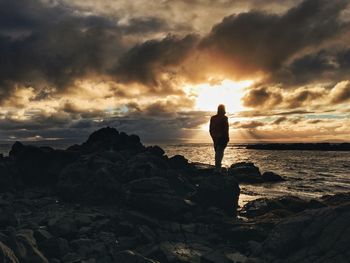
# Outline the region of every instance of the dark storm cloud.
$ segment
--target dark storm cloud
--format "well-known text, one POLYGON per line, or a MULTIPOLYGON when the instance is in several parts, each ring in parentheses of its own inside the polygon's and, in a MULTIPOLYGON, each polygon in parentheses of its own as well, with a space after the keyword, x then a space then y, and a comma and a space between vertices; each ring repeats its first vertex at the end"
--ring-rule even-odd
POLYGON ((309 90, 306 89, 302 90, 298 90, 289 96, 284 97, 285 103, 286 103, 288 108, 297 108, 302 106, 306 104, 306 105, 313 101, 317 101, 318 99, 322 99, 326 94, 324 90, 309 90))
POLYGON ((120 29, 108 18, 84 15, 59 5, 52 5, 34 0, 21 1, 17 0, 9 1, 0 0, 0 11, 1 23, 0 30, 0 81, 1 99, 11 94, 11 90, 16 85, 32 86, 37 89, 46 85, 51 85, 58 89, 63 89, 77 78, 82 77, 91 72, 104 74, 111 64, 115 63, 117 57, 123 50, 120 40, 120 29))
POLYGON ((309 53, 303 56, 297 58, 280 70, 274 73, 268 81, 271 82, 283 83, 284 87, 294 87, 322 81, 332 82, 334 84, 344 79, 344 76, 350 75, 350 48, 332 48, 327 49, 323 49, 315 52, 309 53))
POLYGON ((170 35, 161 40, 150 40, 134 47, 121 57, 118 68, 115 69, 120 81, 128 83, 133 82, 138 82, 147 85, 151 88, 157 89, 162 83, 161 73, 165 73, 176 76, 176 67, 184 61, 191 53, 199 38, 197 35, 188 35, 182 39, 175 36, 170 35))
POLYGON ((143 33, 162 32, 170 29, 170 27, 167 22, 163 19, 156 17, 135 17, 137 18, 132 18, 128 20, 126 24, 122 25, 120 25, 121 30, 126 34, 133 34, 142 32, 143 33))
MULTIPOLYGON (((121 54, 125 52, 129 47, 122 44, 122 36, 130 34, 135 35, 139 32, 143 33, 153 31, 165 30, 167 26, 166 22, 158 18, 143 17, 130 19, 127 25, 118 25, 116 21, 110 18, 88 15, 59 4, 51 4, 36 0, 29 0, 24 3, 18 0, 10 1, 0 0, 0 89, 1 101, 11 96, 14 89, 17 85, 29 87, 33 87, 38 92, 46 86, 53 86, 58 92, 63 90, 77 79, 82 78, 90 74, 105 75, 114 78, 116 74, 114 68, 121 54)), ((173 52, 181 53, 185 53, 187 42, 191 41, 189 37, 177 41, 170 37, 160 43, 160 47, 153 51, 161 54, 154 54, 158 58, 165 56, 160 66, 170 65, 177 62, 177 57, 173 52), (179 44, 179 49, 169 46, 179 44), (169 54, 174 58, 169 58, 169 54), (173 39, 174 43, 170 43, 173 39)), ((133 75, 131 68, 122 70, 127 75, 133 75)), ((140 64, 146 62, 141 60, 140 64)), ((43 98, 38 95, 38 99, 43 98)))
POLYGON ((301 88, 291 91, 287 93, 282 93, 281 88, 267 87, 258 87, 250 90, 246 93, 242 99, 243 104, 248 107, 265 109, 282 108, 292 109, 301 107, 305 105, 309 105, 312 103, 321 102, 329 94, 330 90, 322 89, 315 89, 301 88))
MULTIPOLYGON (((201 42, 199 51, 221 57, 215 65, 220 71, 253 74, 258 70, 275 71, 291 56, 306 47, 317 45, 339 33, 344 26, 338 19, 338 15, 346 5, 346 0, 327 1, 323 0, 307 0, 282 15, 269 14, 256 11, 226 17, 222 22, 213 27, 212 31, 200 41, 200 36, 191 34, 183 37, 170 35, 160 40, 149 40, 130 49, 121 41, 124 35, 166 30, 169 25, 162 18, 146 16, 130 18, 126 24, 117 24, 118 18, 87 15, 82 11, 69 8, 59 2, 44 2, 37 0, 27 0, 25 6, 21 0, 6 1, 0 0, 0 7, 0 88, 1 99, 11 96, 11 92, 16 85, 33 86, 36 90, 46 85, 52 86, 59 91, 72 84, 76 79, 83 78, 89 74, 107 75, 111 78, 127 83, 137 82, 147 87, 150 92, 156 91, 162 94, 178 93, 177 80, 182 73, 184 61, 198 51, 196 43, 201 42)), ((349 55, 344 54, 342 64, 347 65, 349 55)), ((207 66, 202 64, 201 68, 190 69, 199 73, 207 66)), ((212 60, 204 62, 213 65, 212 60)), ((192 78, 187 73, 186 78, 192 78)))
POLYGON ((311 112, 302 109, 302 107, 308 107, 323 113, 334 112, 334 109, 328 108, 337 104, 341 104, 350 101, 350 80, 344 80, 332 86, 316 87, 309 87, 307 86, 286 91, 279 87, 256 87, 251 89, 243 96, 242 101, 245 106, 257 109, 263 109, 266 111, 264 115, 269 116, 269 110, 284 109, 297 109, 299 110, 290 111, 283 113, 274 112, 274 115, 306 114, 311 112))
POLYGON ((276 15, 259 12, 251 12, 234 15, 224 18, 222 22, 213 27, 209 35, 203 39, 201 46, 203 50, 209 49, 214 55, 219 57, 227 67, 231 67, 232 74, 246 74, 248 75, 260 70, 267 72, 273 72, 279 69, 291 57, 298 52, 308 47, 312 47, 317 46, 333 37, 337 36, 346 26, 338 18, 341 12, 348 4, 348 0, 337 0, 333 1, 321 0, 305 0, 299 5, 291 9, 283 15, 276 15))
POLYGON ((244 106, 256 108, 255 107, 265 108, 266 107, 273 107, 279 104, 283 101, 283 97, 279 91, 271 90, 270 90, 266 87, 260 87, 258 88, 249 90, 242 99, 243 103, 244 106))
MULTIPOLYGON (((241 78, 254 79, 255 74, 262 72, 271 76, 266 85, 250 87, 243 99, 244 105, 259 110, 250 112, 248 116, 289 115, 310 113, 304 109, 294 111, 285 109, 302 107, 329 95, 328 102, 332 104, 349 102, 349 85, 346 81, 325 91, 303 89, 293 90, 286 96, 282 87, 273 83, 287 83, 290 75, 293 83, 309 83, 316 79, 328 80, 332 79, 335 85, 349 73, 350 63, 350 50, 348 46, 334 50, 327 48, 317 52, 319 46, 339 35, 348 26, 338 18, 348 1, 306 0, 295 6, 299 1, 288 1, 288 7, 296 6, 286 12, 272 12, 252 11, 226 17, 207 34, 202 30, 202 37, 193 33, 194 24, 173 23, 178 17, 153 16, 152 12, 134 16, 126 9, 126 20, 113 15, 105 16, 67 5, 64 1, 46 0, 0 0, 0 103, 4 112, 17 111, 21 113, 10 113, 0 116, 1 136, 17 136, 68 137, 80 139, 99 127, 109 125, 128 132, 139 134, 147 140, 160 140, 172 138, 189 137, 195 129, 208 122, 208 114, 203 112, 182 112, 183 108, 193 109, 193 99, 187 99, 182 87, 195 79, 205 82, 209 79, 198 75, 223 78, 241 78), (101 87, 100 98, 92 98, 97 92, 86 94, 77 100, 79 90, 89 93, 74 82, 87 78, 101 80, 105 85, 90 87, 95 91, 101 87), (35 94, 25 94, 24 99, 19 99, 22 87, 35 94), (112 97, 118 98, 118 102, 103 103, 112 97), (178 101, 173 101, 165 96, 175 94, 178 101), (125 112, 114 108, 124 106, 130 111, 125 112), (136 103, 135 93, 139 96, 143 104, 136 103), (287 111, 272 112, 276 106, 287 111), (176 29, 182 34, 174 36, 166 33, 176 33, 176 29), (47 108, 37 102, 47 102, 47 108), (107 86, 111 88, 110 92, 102 89, 107 86), (154 96, 148 102, 146 95, 154 96), (157 39, 144 40, 148 37, 157 37, 157 39), (136 46, 134 41, 141 41, 136 46), (38 106, 42 111, 36 112, 38 106)), ((266 123, 253 121, 235 125, 240 129, 257 130, 266 123)), ((266 1, 253 0, 259 7, 281 2, 276 0, 266 1)), ((217 4, 209 0, 204 4, 209 7, 217 4)), ((274 121, 276 125, 287 121, 281 118, 274 121)), ((198 22, 195 10, 190 17, 198 22)), ((233 1, 220 1, 229 7, 233 1)), ((191 1, 185 1, 187 8, 193 6, 191 1)), ((195 6, 203 5, 203 1, 196 1, 195 6)), ((144 5, 137 8, 144 10, 148 8, 144 5)), ((207 25, 217 20, 206 20, 207 25)), ((165 1, 168 6, 173 1, 165 1)), ((242 0, 239 4, 247 2, 242 0)))

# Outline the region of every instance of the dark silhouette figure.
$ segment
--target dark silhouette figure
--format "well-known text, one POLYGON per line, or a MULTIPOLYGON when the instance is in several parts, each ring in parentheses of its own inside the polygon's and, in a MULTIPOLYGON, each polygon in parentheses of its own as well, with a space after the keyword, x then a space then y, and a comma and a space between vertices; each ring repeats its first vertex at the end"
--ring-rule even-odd
POLYGON ((221 163, 223 158, 224 152, 225 149, 229 141, 229 130, 228 119, 226 115, 225 106, 221 104, 222 105, 219 105, 217 110, 217 114, 211 117, 210 122, 210 134, 213 140, 215 152, 215 169, 218 173, 221 169, 221 163))

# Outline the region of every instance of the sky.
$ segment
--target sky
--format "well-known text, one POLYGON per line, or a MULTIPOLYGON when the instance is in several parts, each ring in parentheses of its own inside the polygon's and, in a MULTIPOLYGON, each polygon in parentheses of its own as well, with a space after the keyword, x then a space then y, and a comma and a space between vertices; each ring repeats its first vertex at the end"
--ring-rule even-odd
POLYGON ((234 143, 267 142, 335 142, 350 141, 350 0, 190 0, 98 0, 0 0, 0 141, 56 140, 65 139, 84 141, 89 133, 101 127, 109 126, 128 133, 138 134, 144 142, 210 142, 207 124, 221 102, 226 105, 230 126, 230 141, 234 143))

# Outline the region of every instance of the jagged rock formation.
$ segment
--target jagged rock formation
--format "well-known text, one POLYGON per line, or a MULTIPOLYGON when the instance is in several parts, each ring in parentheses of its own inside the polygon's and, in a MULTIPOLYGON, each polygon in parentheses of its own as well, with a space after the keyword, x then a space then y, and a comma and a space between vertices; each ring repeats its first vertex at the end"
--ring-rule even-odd
POLYGON ((239 187, 238 182, 255 183, 277 182, 284 179, 273 173, 261 174, 259 168, 250 163, 233 164, 227 173, 220 176, 213 174, 212 168, 202 164, 192 164, 182 156, 167 157, 159 146, 145 147, 136 135, 128 135, 111 128, 104 128, 91 134, 86 143, 72 146, 65 150, 56 150, 49 147, 36 147, 15 143, 9 156, 0 158, 0 261, 7 262, 101 263, 118 262, 208 262, 213 263, 236 262, 301 262, 305 259, 317 262, 346 262, 349 237, 348 223, 350 195, 327 196, 320 200, 305 200, 295 197, 285 197, 271 200, 259 199, 247 204, 238 211, 239 187), (298 235, 294 230, 298 226, 298 235))

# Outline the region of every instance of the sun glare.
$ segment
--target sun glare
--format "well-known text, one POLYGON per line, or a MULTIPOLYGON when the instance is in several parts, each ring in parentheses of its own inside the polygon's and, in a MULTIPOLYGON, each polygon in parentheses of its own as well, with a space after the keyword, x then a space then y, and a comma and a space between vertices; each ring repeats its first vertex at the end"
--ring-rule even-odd
POLYGON ((223 80, 219 85, 202 84, 195 86, 192 90, 196 97, 196 109, 206 111, 215 111, 219 104, 225 104, 227 113, 232 113, 240 111, 244 109, 240 99, 242 98, 244 89, 252 85, 254 81, 248 80, 236 82, 229 80, 223 80))

